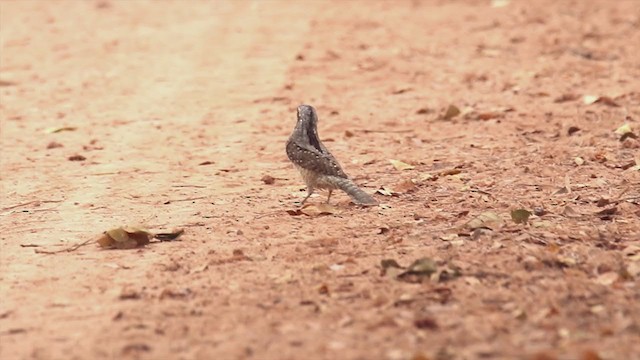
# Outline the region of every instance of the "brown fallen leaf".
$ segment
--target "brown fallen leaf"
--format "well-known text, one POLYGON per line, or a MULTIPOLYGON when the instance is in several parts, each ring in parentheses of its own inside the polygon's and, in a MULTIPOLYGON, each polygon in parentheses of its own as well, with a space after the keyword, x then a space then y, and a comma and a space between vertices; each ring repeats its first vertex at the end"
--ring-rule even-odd
POLYGON ((580 96, 578 94, 572 93, 566 93, 554 99, 555 104, 556 103, 560 103, 577 100, 580 96))
POLYGON ((431 275, 437 272, 438 268, 436 263, 433 259, 427 258, 421 258, 414 261, 407 269, 407 270, 398 275, 397 278, 399 280, 412 283, 421 282, 425 279, 429 279, 431 275))
POLYGON ((577 132, 581 130, 580 128, 575 126, 572 126, 568 128, 567 133, 570 136, 577 132))
POLYGON ((462 170, 456 167, 456 168, 447 169, 440 172, 439 175, 440 176, 448 176, 460 174, 462 171, 462 170))
POLYGON ((417 188, 416 184, 411 180, 404 180, 393 187, 394 192, 399 193, 401 194, 414 192, 417 188))
POLYGON ((67 160, 72 161, 82 161, 86 160, 86 157, 82 155, 73 155, 67 158, 69 159, 67 160))
POLYGON ((45 129, 44 132, 49 134, 53 133, 57 133, 65 131, 73 131, 77 130, 77 127, 69 126, 63 126, 59 127, 50 127, 45 129))
POLYGON ((60 143, 53 141, 49 143, 46 148, 49 149, 51 149, 63 147, 64 146, 60 143))
POLYGON ((501 219, 499 215, 493 212, 483 212, 476 217, 466 223, 465 227, 470 230, 474 230, 480 228, 487 228, 493 230, 499 227, 503 224, 503 220, 501 219))
POLYGON ((271 185, 275 183, 275 178, 269 175, 264 175, 261 179, 261 180, 264 184, 271 185))
POLYGON ((332 205, 327 203, 320 203, 318 204, 311 204, 303 206, 300 210, 301 213, 308 216, 314 217, 322 215, 329 215, 337 213, 339 210, 332 205))
POLYGON ((503 113, 497 112, 487 111, 489 112, 481 112, 476 114, 476 118, 480 120, 485 120, 483 121, 499 118, 503 118, 505 115, 503 113))
POLYGON ((578 218, 582 216, 581 214, 580 214, 571 207, 567 205, 563 210, 562 215, 569 218, 578 218))
POLYGON ((380 264, 381 268, 380 276, 386 276, 388 275, 395 278, 398 275, 402 272, 403 267, 399 265, 397 261, 393 259, 383 259, 380 264))
POLYGON ((602 220, 612 220, 615 214, 616 216, 618 208, 614 206, 615 207, 605 209, 595 213, 595 215, 601 219, 602 220))
POLYGON ((406 170, 410 170, 415 168, 415 166, 409 164, 398 160, 390 159, 389 160, 389 161, 392 165, 395 168, 400 171, 406 170))
POLYGON ((423 317, 415 320, 413 325, 417 328, 421 329, 436 330, 439 328, 437 321, 432 317, 430 317, 426 316, 428 317, 423 317))
POLYGON ((606 105, 608 106, 617 107, 621 106, 610 97, 606 96, 586 95, 583 98, 583 102, 585 105, 589 105, 597 103, 601 103, 606 105))
POLYGON ((381 186, 380 188, 376 190, 376 193, 386 196, 397 196, 397 193, 396 193, 391 189, 390 188, 385 186, 381 186))
POLYGON ((97 241, 101 247, 106 248, 126 249, 130 249, 147 245, 153 236, 150 232, 142 228, 128 226, 126 227, 121 227, 109 230, 106 231, 97 241))
POLYGON ((441 118, 445 120, 449 120, 461 114, 461 112, 459 108, 454 105, 449 105, 445 112, 441 117, 441 118))
POLYGON ((184 229, 176 229, 172 231, 165 233, 159 233, 153 234, 154 238, 160 241, 172 241, 177 240, 183 233, 184 235, 184 229))
POLYGON ((511 211, 511 217, 513 221, 517 224, 527 223, 529 218, 532 214, 531 212, 525 209, 518 209, 511 211))

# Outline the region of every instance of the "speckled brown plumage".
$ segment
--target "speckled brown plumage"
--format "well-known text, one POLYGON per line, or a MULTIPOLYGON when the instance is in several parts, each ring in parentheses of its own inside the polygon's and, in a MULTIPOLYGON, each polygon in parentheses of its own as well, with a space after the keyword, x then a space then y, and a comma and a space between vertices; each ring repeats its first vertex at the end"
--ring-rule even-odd
POLYGON ((326 189, 330 191, 326 202, 329 202, 333 190, 340 189, 344 191, 353 199, 356 204, 365 205, 376 205, 377 201, 351 181, 338 162, 319 139, 317 129, 317 115, 315 109, 308 105, 300 105, 297 110, 297 123, 286 145, 287 156, 300 172, 307 186, 308 196, 301 202, 303 203, 312 195, 315 189, 326 189))

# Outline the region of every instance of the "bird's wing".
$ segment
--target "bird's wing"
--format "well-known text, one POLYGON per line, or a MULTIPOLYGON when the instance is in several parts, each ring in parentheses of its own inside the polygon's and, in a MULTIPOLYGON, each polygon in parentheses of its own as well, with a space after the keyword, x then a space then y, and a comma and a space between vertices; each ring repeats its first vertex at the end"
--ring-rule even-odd
POLYGON ((287 152, 290 159, 293 163, 303 168, 325 175, 338 176, 336 177, 349 178, 343 170, 337 161, 328 151, 322 152, 309 144, 307 144, 297 141, 290 141, 287 145, 287 152))

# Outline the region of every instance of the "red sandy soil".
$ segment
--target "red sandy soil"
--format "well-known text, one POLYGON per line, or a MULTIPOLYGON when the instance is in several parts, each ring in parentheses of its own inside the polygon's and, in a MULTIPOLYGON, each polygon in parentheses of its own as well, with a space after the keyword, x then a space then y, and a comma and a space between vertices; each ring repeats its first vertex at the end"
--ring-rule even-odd
MULTIPOLYGON (((486 0, 374 1, 16 1, 0 1, 1 187, 0 359, 17 359, 640 359, 640 140, 614 131, 626 123, 640 136, 640 1, 493 1, 486 0), (344 193, 335 193, 330 214, 309 216, 295 211, 305 192, 303 181, 285 156, 284 145, 295 123, 295 108, 305 102, 318 108, 320 136, 354 180, 382 203, 381 207, 356 208, 344 193), (98 237, 103 231, 128 224, 144 224, 154 231, 184 228, 180 241, 156 242, 134 250, 105 250, 92 242, 75 250, 48 254, 98 237), (400 269, 381 270, 381 260, 394 259, 404 268, 420 257, 434 261, 436 273, 397 277, 400 269), (533 212, 527 223, 515 223, 509 214, 518 208, 533 212), (388 160, 409 163, 413 168, 398 170, 388 160), (450 104, 462 111, 456 116, 443 116, 450 104)), ((313 205, 324 202, 323 193, 309 199, 313 205)))

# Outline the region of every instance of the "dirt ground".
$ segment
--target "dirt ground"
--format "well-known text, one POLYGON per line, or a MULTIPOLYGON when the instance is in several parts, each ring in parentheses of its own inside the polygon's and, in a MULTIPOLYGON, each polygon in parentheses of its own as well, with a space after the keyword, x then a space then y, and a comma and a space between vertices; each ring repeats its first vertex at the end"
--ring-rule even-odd
MULTIPOLYGON (((0 359, 583 359, 640 359, 640 138, 640 31, 640 0, 386 1, 17 1, 0 1, 1 220, 0 359), (284 145, 295 123, 295 108, 303 102, 318 108, 320 137, 355 181, 382 203, 379 207, 359 208, 343 193, 335 193, 327 215, 301 214, 296 203, 306 195, 303 181, 285 156, 284 145), (178 241, 156 242, 134 250, 106 250, 92 242, 75 250, 48 254, 98 237, 103 231, 128 224, 143 224, 155 232, 181 228, 186 231, 178 241), (510 213, 521 208, 532 213, 526 222, 517 223, 510 213), (423 257, 422 268, 406 268, 423 257), (404 269, 390 267, 393 259, 404 269)), ((311 211, 326 199, 322 193, 310 198, 311 211)))

